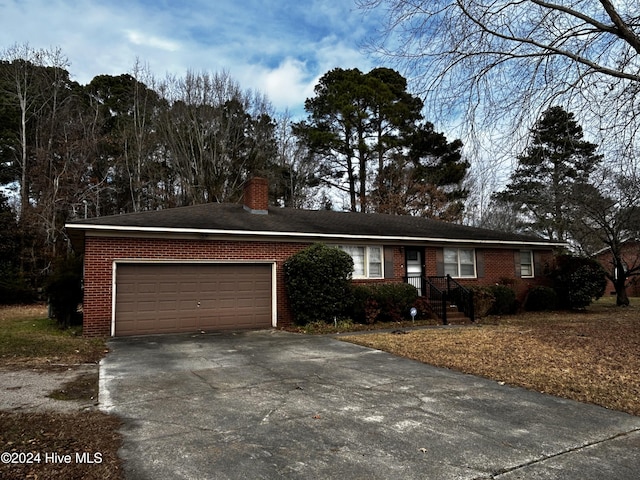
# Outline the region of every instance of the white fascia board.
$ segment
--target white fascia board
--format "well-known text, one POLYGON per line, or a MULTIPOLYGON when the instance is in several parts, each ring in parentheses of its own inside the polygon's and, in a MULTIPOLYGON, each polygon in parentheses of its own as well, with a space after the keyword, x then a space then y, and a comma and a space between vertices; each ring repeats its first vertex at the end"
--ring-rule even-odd
POLYGON ((208 229, 151 227, 140 227, 84 224, 67 224, 65 228, 97 233, 101 232, 114 234, 118 233, 129 234, 164 234, 210 236, 222 236, 288 238, 307 240, 317 240, 321 239, 338 240, 378 241, 397 242, 420 242, 437 243, 458 244, 462 243, 478 245, 523 245, 543 247, 559 247, 566 246, 566 243, 546 241, 537 242, 504 240, 483 240, 448 238, 376 235, 338 234, 340 233, 331 234, 300 232, 285 232, 263 231, 208 229))

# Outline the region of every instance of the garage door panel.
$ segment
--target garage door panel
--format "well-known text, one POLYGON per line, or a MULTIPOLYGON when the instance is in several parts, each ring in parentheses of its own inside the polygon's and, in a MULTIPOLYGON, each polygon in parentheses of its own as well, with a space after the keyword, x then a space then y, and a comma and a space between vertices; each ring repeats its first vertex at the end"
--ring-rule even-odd
POLYGON ((128 335, 253 328, 267 328, 271 326, 272 291, 271 264, 123 264, 116 265, 116 294, 115 335, 128 335))
POLYGON ((158 293, 167 294, 171 294, 175 293, 175 287, 176 289, 175 283, 166 282, 162 282, 158 284, 157 289, 158 293))

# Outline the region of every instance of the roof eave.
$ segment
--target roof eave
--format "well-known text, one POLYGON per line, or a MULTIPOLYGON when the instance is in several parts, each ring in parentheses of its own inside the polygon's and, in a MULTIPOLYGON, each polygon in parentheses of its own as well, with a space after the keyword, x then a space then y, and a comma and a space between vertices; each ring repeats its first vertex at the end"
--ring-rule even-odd
POLYGON ((445 238, 422 236, 382 235, 370 235, 331 233, 261 231, 239 230, 209 229, 158 227, 125 226, 84 224, 66 224, 66 228, 75 231, 83 230, 89 232, 114 234, 121 233, 126 235, 145 234, 191 235, 206 236, 223 236, 278 238, 309 240, 358 240, 388 242, 413 243, 421 242, 430 243, 461 244, 459 243, 478 245, 501 245, 520 246, 524 245, 549 248, 566 247, 566 243, 543 240, 539 241, 517 240, 445 238))

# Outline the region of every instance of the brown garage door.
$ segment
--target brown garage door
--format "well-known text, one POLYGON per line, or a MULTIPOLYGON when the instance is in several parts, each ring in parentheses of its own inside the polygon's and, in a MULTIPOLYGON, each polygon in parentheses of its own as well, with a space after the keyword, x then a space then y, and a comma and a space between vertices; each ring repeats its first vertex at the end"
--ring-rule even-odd
POLYGON ((271 265, 267 264, 117 264, 116 277, 115 336, 148 334, 264 328, 271 327, 272 288, 271 283, 271 265))

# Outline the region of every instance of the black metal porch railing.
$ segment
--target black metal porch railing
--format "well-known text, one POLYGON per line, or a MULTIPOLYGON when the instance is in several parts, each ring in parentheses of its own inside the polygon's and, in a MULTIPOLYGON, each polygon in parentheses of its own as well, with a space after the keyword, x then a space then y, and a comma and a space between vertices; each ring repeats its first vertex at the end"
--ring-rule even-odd
POLYGON ((425 284, 426 278, 422 275, 407 275, 404 280, 406 284, 407 283, 415 287, 418 293, 418 296, 425 296, 425 284))
POLYGON ((424 296, 428 299, 431 309, 438 317, 442 319, 444 325, 448 324, 447 315, 447 310, 448 304, 453 305, 473 322, 475 319, 473 295, 472 291, 465 287, 455 280, 449 274, 445 276, 434 276, 430 277, 422 276, 409 276, 405 277, 405 281, 413 286, 417 289, 420 296, 424 296))
POLYGON ((455 304, 459 311, 463 312, 473 323, 475 320, 475 316, 473 296, 473 292, 459 283, 448 275, 447 276, 447 288, 449 300, 451 304, 455 304))
POLYGON ((448 325, 447 314, 447 297, 446 282, 442 282, 442 277, 424 277, 426 287, 424 291, 432 311, 441 319, 444 325, 448 325))

